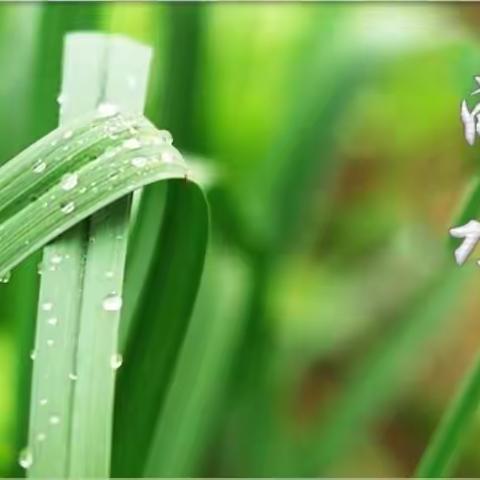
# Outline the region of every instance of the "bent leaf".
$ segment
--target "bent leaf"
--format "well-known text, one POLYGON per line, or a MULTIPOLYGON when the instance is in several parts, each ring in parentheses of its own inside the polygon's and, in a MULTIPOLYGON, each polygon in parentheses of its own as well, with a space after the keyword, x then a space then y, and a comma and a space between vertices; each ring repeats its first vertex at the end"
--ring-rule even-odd
MULTIPOLYGON (((165 263, 152 265, 149 275, 158 287, 153 296, 146 291, 142 298, 142 309, 135 324, 136 333, 125 357, 126 366, 142 364, 158 347, 158 335, 148 335, 147 345, 142 345, 140 319, 160 308, 161 313, 169 313, 174 331, 183 336, 199 283, 205 252, 208 218, 205 199, 197 184, 189 181, 189 171, 179 152, 172 145, 169 133, 158 130, 142 116, 124 116, 107 110, 108 117, 89 117, 67 127, 59 129, 41 140, 0 168, 0 274, 4 275, 37 249, 102 208, 139 188, 157 181, 178 179, 169 186, 166 202, 166 214, 161 233, 163 252, 169 252, 165 263), (172 296, 172 285, 178 295, 172 296), (139 351, 134 345, 146 348, 139 351), (174 322, 180 315, 182 322, 174 322)), ((70 428, 68 422, 58 420, 54 428, 70 428)), ((150 420, 148 415, 136 415, 142 419, 150 420)))
POLYGON ((189 171, 179 152, 171 145, 167 133, 159 131, 142 116, 124 116, 117 114, 107 118, 87 118, 69 127, 56 130, 36 143, 2 167, 0 173, 0 274, 5 274, 29 255, 66 230, 95 212, 125 195, 145 185, 161 180, 180 178, 188 179, 189 171))

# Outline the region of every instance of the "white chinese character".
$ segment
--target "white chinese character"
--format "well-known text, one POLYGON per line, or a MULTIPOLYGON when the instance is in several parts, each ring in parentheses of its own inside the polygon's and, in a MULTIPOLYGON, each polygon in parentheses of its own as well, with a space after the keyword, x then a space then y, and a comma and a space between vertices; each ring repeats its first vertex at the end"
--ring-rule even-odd
MULTIPOLYGON (((477 104, 470 113, 466 101, 464 100, 461 106, 461 118, 464 125, 465 131, 465 137, 467 141, 470 145, 474 144, 476 134, 480 136, 480 104, 477 104)), ((475 80, 479 86, 480 84, 480 76, 476 76, 475 80)), ((480 88, 471 93, 474 95, 480 93, 480 88)))
MULTIPOLYGON (((472 220, 462 226, 456 227, 450 229, 449 232, 452 237, 464 239, 461 245, 454 252, 457 265, 463 265, 469 256, 473 251, 475 247, 480 240, 480 221, 472 220)), ((480 265, 480 261, 476 262, 480 265)))

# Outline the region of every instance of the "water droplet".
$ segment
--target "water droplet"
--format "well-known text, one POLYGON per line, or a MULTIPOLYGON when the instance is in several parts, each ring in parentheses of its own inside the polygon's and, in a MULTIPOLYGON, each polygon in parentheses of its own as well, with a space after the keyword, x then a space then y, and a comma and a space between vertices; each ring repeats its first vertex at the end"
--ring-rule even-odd
POLYGON ((78 379, 78 375, 74 373, 69 373, 69 379, 73 381, 76 381, 78 379))
POLYGON ((114 274, 114 272, 112 271, 106 271, 105 274, 106 277, 109 278, 113 278, 114 274))
POLYGON ((170 132, 166 130, 160 130, 158 133, 158 138, 157 138, 155 143, 162 144, 172 145, 173 141, 173 138, 170 132))
POLYGON ((73 201, 71 201, 67 203, 61 205, 61 211, 66 214, 68 214, 72 213, 75 209, 75 205, 73 201))
POLYGON ((106 311, 118 311, 121 309, 122 305, 122 297, 115 293, 111 293, 105 297, 102 303, 103 309, 106 311))
POLYGON ((46 434, 42 432, 41 432, 36 435, 36 439, 38 442, 42 442, 46 440, 46 434))
POLYGON ((68 139, 72 137, 73 135, 73 131, 71 130, 69 130, 65 132, 63 136, 64 139, 68 139))
POLYGON ((42 160, 38 160, 33 167, 33 172, 39 174, 43 172, 46 168, 46 162, 45 162, 42 160))
POLYGON ((11 277, 11 273, 12 272, 8 271, 0 275, 0 283, 8 283, 11 277))
POLYGON ((33 349, 30 353, 30 358, 31 360, 35 360, 37 355, 37 353, 35 349, 33 349))
POLYGON ((41 306, 42 310, 45 311, 51 311, 53 307, 53 303, 51 302, 43 302, 41 306))
POLYGON ((45 398, 41 398, 39 402, 40 406, 46 406, 48 404, 48 400, 45 398))
POLYGON ((57 103, 61 105, 64 104, 67 98, 65 94, 64 93, 60 93, 57 98, 57 103))
POLYGON ((123 362, 123 358, 121 354, 117 353, 116 353, 112 355, 110 359, 110 364, 112 368, 112 369, 117 370, 121 366, 123 362))
POLYGON ((57 415, 51 415, 49 419, 49 423, 52 425, 58 425, 60 422, 60 417, 57 415))
POLYGON ((97 116, 100 118, 105 118, 110 117, 116 115, 119 111, 118 107, 116 105, 109 103, 105 102, 100 104, 97 108, 97 116))
POLYGON ((140 168, 144 167, 147 163, 148 159, 145 157, 135 157, 131 159, 131 163, 134 167, 139 168, 140 168))
POLYGON ((174 156, 171 151, 166 151, 161 153, 161 160, 166 163, 173 163, 174 161, 174 156))
POLYGON ((123 147, 127 149, 131 149, 131 150, 140 148, 141 147, 141 143, 135 138, 129 138, 123 142, 123 147))
POLYGON ((71 190, 77 186, 78 182, 78 174, 76 173, 66 173, 62 178, 60 183, 60 187, 64 190, 67 191, 71 190))
POLYGON ((53 339, 47 339, 47 346, 52 347, 53 347, 54 343, 55 343, 53 339))
POLYGON ((33 455, 31 449, 27 447, 20 452, 18 461, 20 466, 25 469, 29 469, 33 464, 33 455))
POLYGON ((63 259, 62 255, 58 254, 59 253, 55 253, 51 256, 50 261, 50 262, 57 265, 61 263, 63 259))
POLYGON ((48 324, 52 326, 56 326, 58 323, 58 318, 56 317, 50 317, 47 321, 48 324))

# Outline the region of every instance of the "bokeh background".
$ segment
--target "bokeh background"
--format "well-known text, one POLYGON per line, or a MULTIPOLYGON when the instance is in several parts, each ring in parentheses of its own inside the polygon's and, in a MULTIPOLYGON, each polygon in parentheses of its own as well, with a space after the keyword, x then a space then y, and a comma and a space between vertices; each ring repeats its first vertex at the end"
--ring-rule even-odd
MULTIPOLYGON (((189 402, 169 405, 183 415, 164 450, 169 474, 196 476, 410 476, 437 423, 472 362, 480 342, 480 269, 473 260, 461 269, 455 266, 448 235, 476 178, 479 147, 468 147, 460 120, 460 103, 465 97, 473 107, 474 74, 480 74, 480 7, 475 4, 275 3, 204 3, 200 4, 118 3, 29 4, 20 2, 0 5, 0 160, 4 162, 56 126, 63 34, 72 30, 91 29, 123 33, 156 47, 146 115, 158 125, 171 131, 176 144, 203 176, 211 207, 211 241, 205 274, 194 317, 214 319, 206 331, 198 321, 186 340, 198 345, 198 357, 182 360, 184 378, 191 378, 189 402)), ((34 258, 15 271, 9 284, 0 286, 0 476, 11 475, 25 437, 32 323, 35 317, 36 277, 31 275, 34 258)), ((480 418, 472 424, 454 472, 457 476, 480 476, 480 418)), ((469 219, 480 213, 480 205, 468 211, 469 219)))

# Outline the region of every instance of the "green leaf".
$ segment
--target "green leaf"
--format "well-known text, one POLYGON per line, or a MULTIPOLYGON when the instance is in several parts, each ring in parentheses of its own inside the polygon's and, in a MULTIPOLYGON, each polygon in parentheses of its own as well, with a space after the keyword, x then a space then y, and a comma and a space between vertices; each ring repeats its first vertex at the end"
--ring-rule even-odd
POLYGON ((477 357, 449 407, 443 416, 429 444, 420 461, 415 473, 416 478, 441 478, 448 477, 454 461, 461 445, 472 425, 480 403, 480 359, 477 357))
MULTIPOLYGON (((161 226, 188 214, 190 208, 187 202, 176 215, 170 208, 162 206, 165 198, 177 195, 175 189, 168 187, 166 193, 160 184, 144 189, 139 205, 137 219, 132 231, 132 247, 128 260, 126 276, 127 298, 133 298, 137 305, 127 306, 122 321, 121 341, 124 348, 126 363, 125 368, 120 371, 116 400, 113 461, 113 476, 143 476, 155 430, 160 423, 159 419, 188 325, 189 313, 193 305, 195 291, 190 288, 187 271, 182 282, 179 267, 175 273, 180 277, 172 284, 166 284, 165 276, 168 270, 174 270, 173 265, 189 261, 193 279, 201 267, 197 260, 186 255, 184 260, 172 256, 171 250, 174 246, 174 239, 162 234, 161 226), (158 288, 165 285, 165 301, 158 302, 158 288), (137 359, 133 364, 128 360, 129 356, 137 359)), ((199 76, 199 54, 201 50, 203 30, 203 7, 184 4, 169 4, 156 10, 159 14, 155 20, 166 27, 158 30, 160 36, 166 32, 168 43, 168 53, 164 67, 165 75, 160 85, 155 84, 151 91, 156 92, 162 91, 162 101, 160 105, 154 103, 149 113, 156 122, 168 125, 180 147, 195 151, 196 143, 195 133, 196 99, 194 94, 199 76), (162 17, 165 13, 168 21, 164 22, 162 17)), ((202 243, 206 232, 200 230, 196 236, 175 240, 186 246, 191 242, 202 243)))
POLYGON ((173 476, 190 477, 198 475, 200 461, 211 444, 211 434, 218 417, 218 412, 223 405, 224 396, 232 363, 237 353, 244 326, 245 315, 242 309, 247 289, 247 278, 245 265, 239 259, 216 248, 212 248, 207 257, 206 268, 198 299, 175 370, 173 378, 154 434, 144 475, 148 477, 173 476))
POLYGON ((116 115, 109 119, 87 119, 57 130, 30 147, 0 169, 0 238, 3 242, 0 247, 0 273, 4 274, 36 250, 94 212, 144 185, 170 178, 188 178, 189 172, 178 151, 165 141, 163 132, 159 131, 143 117, 116 115), (62 177, 67 174, 78 176, 78 187, 68 191, 62 187, 62 177), (145 165, 134 166, 137 158, 145 159, 145 165))
MULTIPOLYGON (((157 130, 144 117, 115 115, 108 118, 88 118, 54 132, 32 146, 0 169, 0 241, 0 274, 4 275, 28 256, 51 240, 102 208, 145 185, 161 180, 180 178, 171 188, 175 195, 170 195, 167 201, 172 216, 165 226, 163 234, 168 239, 179 269, 190 263, 195 263, 196 269, 181 274, 184 289, 193 297, 197 287, 205 248, 207 223, 205 203, 198 187, 185 179, 189 172, 178 151, 166 142, 165 133, 157 130), (72 175, 76 180, 76 186, 70 189, 72 175), (198 243, 190 240, 196 237, 200 239, 198 243)), ((40 384, 32 399, 32 408, 39 409, 46 428, 68 429, 69 412, 56 412, 41 402, 44 397, 40 384)), ((70 359, 62 359, 62 351, 67 352, 69 347, 61 342, 57 345, 37 345, 36 352, 38 360, 43 355, 52 360, 50 364, 52 371, 60 370, 70 364, 70 359)), ((48 391, 52 392, 65 387, 70 371, 64 371, 63 385, 48 385, 48 391)), ((170 284, 170 275, 179 278, 174 269, 166 271, 163 277, 164 286, 170 284)), ((174 305, 179 310, 186 309, 187 317, 192 305, 174 305)), ((58 331, 59 339, 70 333, 58 331)), ((49 431, 35 431, 36 435, 44 433, 48 436, 49 431)), ((166 304, 171 305, 171 300, 167 297, 166 304)), ((136 361, 140 359, 130 356, 130 360, 136 361)), ((43 304, 43 308, 49 310, 49 305, 43 304)), ((62 329, 60 318, 57 328, 62 329)))
POLYGON ((196 294, 203 265, 203 256, 206 247, 208 215, 202 204, 197 201, 198 192, 188 184, 178 181, 168 185, 167 197, 162 230, 146 283, 152 287, 142 292, 131 326, 125 351, 125 365, 119 373, 117 388, 115 413, 113 463, 112 468, 113 476, 129 477, 142 475, 154 432, 171 379, 179 348, 185 335, 196 294))
MULTIPOLYGON (((45 3, 30 5, 28 14, 23 6, 19 8, 13 7, 14 17, 7 20, 7 24, 12 28, 12 21, 22 22, 21 25, 29 25, 33 34, 31 39, 26 38, 29 47, 23 55, 15 49, 9 49, 15 57, 14 64, 25 71, 23 86, 17 82, 15 88, 18 98, 14 118, 10 109, 3 117, 16 126, 13 135, 7 132, 10 144, 2 156, 2 163, 56 127, 58 123, 58 105, 56 101, 60 88, 62 46, 63 38, 66 32, 73 29, 88 30, 99 28, 101 20, 100 12, 104 6, 99 4, 64 4, 45 3)), ((37 273, 37 265, 40 261, 42 252, 38 252, 16 270, 14 277, 8 285, 0 293, 0 303, 8 303, 11 307, 11 318, 15 320, 17 346, 15 351, 18 365, 16 378, 18 399, 15 403, 16 426, 13 430, 15 448, 16 452, 26 444, 28 435, 29 400, 30 394, 32 366, 28 356, 34 342, 35 329, 34 324, 37 308, 39 279, 37 273)), ((9 475, 16 477, 23 473, 14 457, 14 468, 9 475)))
MULTIPOLYGON (((477 358, 468 372, 435 431, 431 440, 422 456, 415 473, 415 477, 428 478, 448 476, 461 444, 473 421, 480 402, 480 359, 477 358)), ((452 225, 461 225, 478 216, 480 209, 480 184, 479 179, 475 178, 467 189, 459 210, 452 225)), ((449 236, 448 246, 452 253, 452 263, 453 261, 453 250, 458 246, 459 240, 449 236)))

